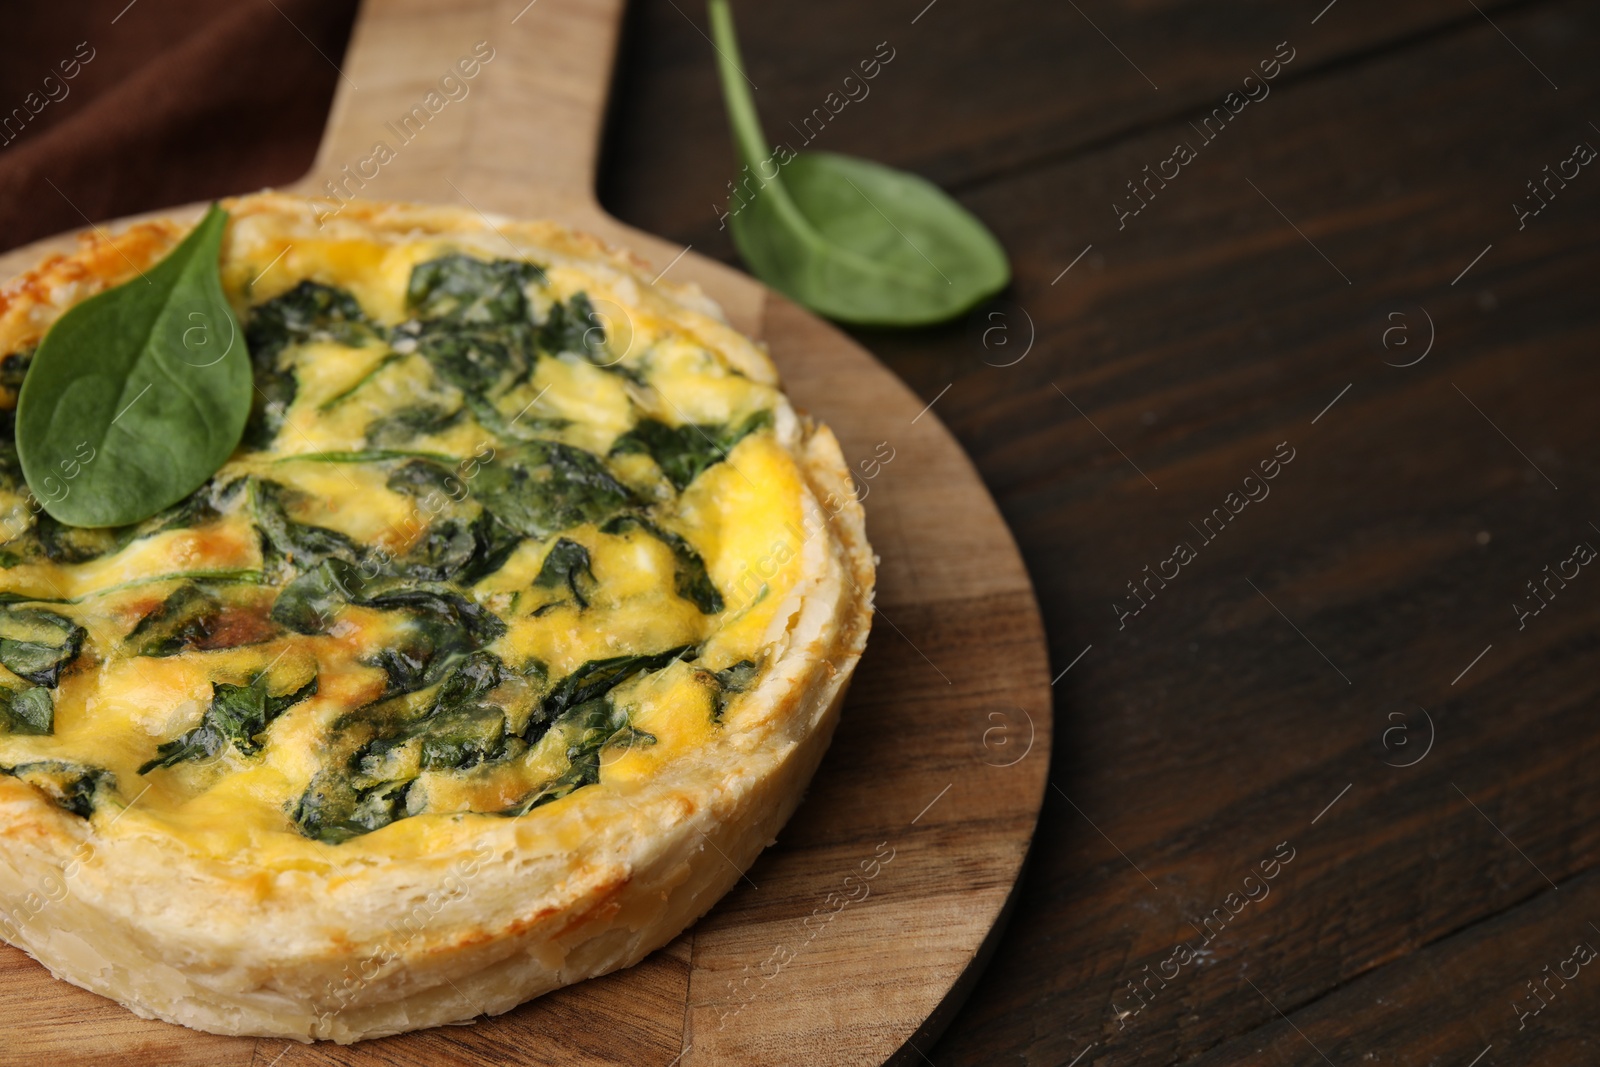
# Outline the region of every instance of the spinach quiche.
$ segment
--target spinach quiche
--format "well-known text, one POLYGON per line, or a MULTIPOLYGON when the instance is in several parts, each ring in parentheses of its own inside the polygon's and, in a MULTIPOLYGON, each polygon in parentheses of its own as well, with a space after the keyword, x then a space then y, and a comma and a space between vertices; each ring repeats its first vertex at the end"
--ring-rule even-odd
MULTIPOLYGON (((550 989, 634 963, 678 934, 728 890, 793 812, 829 738, 869 627, 875 566, 850 478, 833 434, 793 410, 764 351, 728 326, 699 290, 652 280, 647 265, 555 224, 496 220, 449 208, 357 202, 321 225, 313 202, 268 193, 231 201, 219 270, 253 368, 255 401, 239 448, 209 482, 175 505, 129 528, 76 528, 54 520, 23 479, 14 438, 15 405, 35 347, 65 309, 154 265, 190 228, 161 220, 91 237, 0 289, 0 931, 63 978, 151 1016, 214 1032, 347 1042, 503 1012, 550 989)), ((76 469, 116 442, 86 439, 39 492, 70 494, 76 469)))

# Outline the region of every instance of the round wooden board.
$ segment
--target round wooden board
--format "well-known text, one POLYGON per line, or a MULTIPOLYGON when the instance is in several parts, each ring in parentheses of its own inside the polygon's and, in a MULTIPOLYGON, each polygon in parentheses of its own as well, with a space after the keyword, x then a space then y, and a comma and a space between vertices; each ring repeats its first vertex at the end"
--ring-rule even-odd
MULTIPOLYGON (((622 0, 484 0, 443 5, 416 0, 367 0, 342 69, 345 79, 317 168, 300 189, 313 193, 368 152, 385 119, 402 114, 480 40, 496 49, 472 93, 360 192, 375 198, 466 202, 483 211, 556 218, 633 249, 679 280, 697 282, 721 302, 735 325, 766 340, 796 404, 833 427, 859 482, 880 567, 875 628, 829 751, 798 813, 729 894, 683 936, 630 969, 553 993, 496 1018, 348 1046, 213 1036, 137 1017, 116 1004, 54 979, 22 952, 0 944, 0 1063, 114 1063, 132 1065, 312 1065, 830 1064, 919 1063, 982 964, 1021 868, 1043 798, 1050 750, 1051 710, 1046 647, 1031 585, 1012 538, 977 474, 933 410, 845 335, 738 273, 622 226, 601 213, 591 194, 594 154, 622 0)), ((0 277, 23 270, 70 235, 0 256, 0 277)), ((195 205, 163 214, 193 216, 195 205)))

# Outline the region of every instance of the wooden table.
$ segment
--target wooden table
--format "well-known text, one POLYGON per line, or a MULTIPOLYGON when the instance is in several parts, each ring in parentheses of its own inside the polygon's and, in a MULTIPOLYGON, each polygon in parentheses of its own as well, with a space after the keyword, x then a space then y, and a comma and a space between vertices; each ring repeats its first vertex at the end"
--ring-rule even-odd
MULTIPOLYGON (((948 328, 858 335, 954 429, 996 495, 1028 559, 1050 633, 1057 707, 1052 787, 1008 934, 965 1008, 926 1058, 935 1064, 1576 1064, 1600 1061, 1600 974, 1585 965, 1600 936, 1600 725, 1595 724, 1600 581, 1575 545, 1600 545, 1596 261, 1600 176, 1573 147, 1600 144, 1599 9, 1578 0, 1184 4, 911 0, 876 6, 821 0, 738 7, 745 57, 771 135, 915 169, 947 187, 992 226, 1012 256, 1017 280, 1003 300, 948 328), (846 75, 880 51, 893 59, 835 115, 846 75)), ((699 5, 639 0, 632 9, 601 193, 608 207, 634 225, 735 263, 717 214, 733 164, 699 5)), ((242 185, 220 162, 169 195, 181 201, 242 185)), ((314 41, 337 54, 341 27, 284 1, 314 41)), ((160 205, 119 201, 111 188, 83 209, 98 218, 160 205)), ((43 202, 34 237, 78 222, 43 202)), ((256 185, 293 176, 280 160, 253 170, 256 185)), ((295 101, 332 87, 324 80, 284 86, 295 101)), ((897 619, 914 644, 933 620, 897 619)))
MULTIPOLYGON (((1454 0, 1196 4, 919 0, 872 6, 826 1, 739 8, 746 60, 770 135, 799 144, 801 121, 885 40, 895 57, 812 143, 918 170, 951 190, 994 229, 1012 256, 1017 280, 1003 302, 947 329, 857 336, 935 406, 977 463, 1018 537, 1042 601, 1057 675, 1053 785, 1009 932, 967 1006, 928 1057, 936 1064, 1555 1064, 1600 1063, 1600 970, 1567 962, 1580 942, 1600 948, 1599 574, 1572 561, 1538 601, 1525 584, 1558 572, 1581 542, 1600 548, 1599 167, 1569 164, 1539 214, 1525 182, 1559 170, 1580 141, 1600 149, 1600 8, 1571 0, 1506 5, 1454 0), (1283 442, 1295 457, 1265 483, 1258 468, 1283 442)), ((647 1, 637 4, 602 196, 628 222, 733 260, 712 208, 732 166, 698 9, 647 1)))

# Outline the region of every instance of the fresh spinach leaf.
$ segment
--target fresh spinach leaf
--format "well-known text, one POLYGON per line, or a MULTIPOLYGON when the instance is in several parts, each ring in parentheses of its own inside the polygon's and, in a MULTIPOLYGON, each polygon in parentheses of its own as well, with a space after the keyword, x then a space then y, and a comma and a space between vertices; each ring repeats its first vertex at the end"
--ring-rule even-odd
POLYGON ((0 689, 0 733, 40 736, 50 735, 53 731, 54 704, 49 690, 41 685, 21 690, 0 689))
POLYGON ((673 427, 652 418, 641 419, 613 443, 610 454, 644 453, 651 456, 674 487, 681 492, 703 471, 726 458, 731 449, 748 434, 771 423, 771 412, 759 411, 736 424, 689 424, 673 427))
POLYGON ((89 298, 61 315, 45 336, 28 369, 18 399, 16 433, 19 457, 29 486, 53 518, 74 526, 104 527, 132 524, 175 504, 207 481, 224 463, 240 441, 253 395, 250 361, 220 281, 219 251, 228 215, 215 204, 193 231, 166 257, 137 278, 89 298))
POLYGON ((0 611, 0 663, 13 673, 39 686, 55 687, 64 668, 80 653, 86 634, 84 628, 64 616, 39 608, 11 608, 0 611))
POLYGON ((636 528, 659 540, 672 551, 675 561, 675 587, 679 595, 692 602, 704 614, 716 614, 724 609, 724 600, 710 579, 703 559, 686 539, 638 515, 624 514, 611 519, 601 527, 603 533, 624 534, 629 528, 636 528))
POLYGON ((831 153, 796 153, 785 145, 774 151, 764 134, 746 84, 728 0, 709 0, 710 18, 724 96, 738 160, 753 175, 728 214, 732 237, 745 261, 759 278, 807 307, 837 320, 864 325, 914 326, 941 322, 966 311, 1007 285, 1011 272, 1003 249, 982 223, 936 186, 921 177, 864 160, 831 153))
POLYGON ((245 686, 213 682, 213 696, 200 724, 180 737, 158 746, 155 757, 141 766, 138 773, 142 775, 156 768, 170 767, 186 760, 215 757, 230 743, 243 755, 255 755, 263 745, 256 738, 288 708, 316 694, 319 680, 315 675, 300 688, 277 696, 270 695, 265 675, 260 673, 245 686))
POLYGON ((58 806, 86 820, 106 797, 116 798, 116 779, 113 773, 105 769, 61 760, 40 760, 9 766, 0 766, 0 773, 15 777, 34 787, 58 806))
POLYGON ((590 555, 586 547, 565 537, 559 539, 548 552, 533 583, 538 588, 557 588, 566 585, 580 609, 588 607, 588 600, 580 586, 580 577, 586 576, 591 585, 595 580, 591 567, 590 555))
POLYGON ((598 522, 630 502, 631 494, 610 472, 602 460, 590 453, 559 442, 535 441, 501 451, 496 460, 483 466, 472 484, 472 492, 496 519, 518 534, 539 539, 586 522, 598 522))

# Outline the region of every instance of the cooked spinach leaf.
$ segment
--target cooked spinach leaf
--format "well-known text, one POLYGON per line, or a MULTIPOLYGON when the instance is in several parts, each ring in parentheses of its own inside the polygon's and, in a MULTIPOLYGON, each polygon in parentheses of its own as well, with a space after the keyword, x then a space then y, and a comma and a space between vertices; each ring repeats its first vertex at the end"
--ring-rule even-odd
POLYGON ((524 539, 523 535, 497 521, 489 511, 484 510, 473 523, 471 529, 474 541, 474 551, 470 562, 453 577, 464 587, 472 586, 500 569, 524 539))
POLYGON ((297 577, 281 590, 270 612, 271 620, 297 633, 313 634, 325 631, 338 608, 359 596, 363 581, 354 565, 337 558, 329 558, 297 577))
POLYGON ((339 392, 321 402, 316 408, 319 413, 330 412, 370 383, 388 367, 404 358, 405 353, 390 351, 379 358, 362 376, 339 392))
POLYGON ((174 591, 157 608, 141 618, 124 640, 131 654, 157 657, 168 656, 195 646, 209 630, 208 624, 222 609, 221 600, 209 591, 195 584, 186 583, 174 591))
POLYGON ((465 658, 442 683, 436 701, 436 706, 444 706, 478 699, 500 685, 510 676, 510 672, 499 657, 488 651, 477 651, 465 658))
POLYGON ((771 412, 759 411, 736 424, 689 424, 673 427, 652 418, 642 419, 613 443, 610 454, 642 453, 650 455, 678 491, 683 491, 703 471, 725 459, 734 446, 746 436, 771 423, 771 412))
POLYGON ((245 333, 254 373, 255 396, 245 440, 253 447, 266 448, 282 426, 287 410, 296 397, 297 381, 292 371, 281 366, 280 355, 290 346, 320 341, 331 341, 352 346, 364 345, 378 336, 374 325, 366 316, 356 299, 347 291, 305 279, 290 290, 252 309, 245 333))
POLYGON ((520 741, 507 738, 507 716, 502 709, 481 699, 509 676, 503 663, 493 654, 479 650, 459 659, 441 683, 428 708, 415 718, 396 720, 392 707, 379 704, 342 718, 335 728, 347 733, 364 725, 379 731, 339 765, 317 773, 296 807, 295 819, 303 835, 336 844, 419 812, 420 806, 408 803, 410 785, 424 771, 461 770, 526 749, 520 741))
POLYGON ((504 625, 495 615, 450 589, 439 585, 406 585, 408 579, 390 574, 366 576, 355 565, 331 557, 288 584, 278 596, 270 615, 272 620, 298 633, 312 634, 325 631, 340 607, 347 603, 379 610, 404 612, 410 621, 391 646, 378 652, 375 663, 391 675, 390 695, 417 690, 437 679, 458 655, 484 646, 504 634, 504 625))
POLYGON ((105 769, 61 760, 40 760, 9 766, 0 765, 0 774, 12 775, 37 789, 58 806, 71 813, 87 819, 108 794, 116 798, 116 776, 105 769))
MULTIPOLYGON (((212 502, 212 494, 208 484, 176 504, 139 523, 115 527, 77 527, 64 524, 42 511, 34 516, 30 538, 23 540, 19 546, 25 552, 43 556, 54 563, 75 564, 99 558, 121 550, 134 541, 169 529, 199 526, 215 520, 219 516, 212 502)), ((0 449, 0 469, 4 466, 3 449, 0 449)))
POLYGON ((464 392, 464 401, 475 411, 491 407, 493 399, 530 376, 535 359, 533 326, 527 323, 473 325, 447 320, 430 321, 412 320, 395 327, 391 341, 400 351, 415 350, 427 359, 441 379, 464 392))
POLYGON ((570 353, 592 358, 603 353, 605 338, 604 328, 586 294, 579 291, 565 304, 557 301, 552 307, 546 320, 540 329, 539 342, 543 349, 552 353, 570 353))
POLYGON ((167 257, 134 279, 90 297, 68 310, 49 328, 29 367, 17 401, 16 443, 29 486, 53 518, 73 526, 120 526, 140 521, 177 502, 208 481, 238 445, 251 405, 252 388, 249 357, 238 341, 239 325, 220 284, 219 253, 228 214, 215 205, 167 257))
POLYGON ((732 695, 744 692, 760 677, 761 665, 746 659, 710 674, 717 687, 714 703, 713 721, 720 722, 727 705, 732 700, 732 695))
POLYGON ((345 290, 304 279, 291 289, 251 309, 246 338, 252 358, 259 364, 275 364, 278 356, 289 346, 322 341, 329 341, 351 346, 361 346, 375 337, 374 327, 353 295, 345 290))
POLYGON ((364 790, 358 790, 348 775, 337 770, 325 769, 315 775, 297 803, 293 818, 302 835, 329 844, 337 844, 380 828, 406 815, 406 794, 412 781, 383 782, 364 790))
POLYGON ((397 610, 409 612, 417 617, 435 619, 465 633, 480 645, 496 639, 505 632, 505 624, 481 606, 448 589, 414 588, 391 591, 357 600, 360 605, 379 610, 397 610))
POLYGON ((542 270, 533 264, 510 260, 485 260, 453 253, 415 266, 408 285, 407 302, 416 317, 394 329, 391 342, 398 351, 418 351, 431 363, 441 378, 465 392, 470 405, 492 405, 492 398, 529 376, 534 363, 536 338, 531 307, 524 287, 545 282, 542 270))
POLYGON ((158 746, 155 757, 138 768, 141 775, 159 767, 170 767, 182 761, 217 756, 230 742, 242 755, 253 755, 261 750, 260 734, 287 709, 315 694, 319 681, 315 675, 300 688, 277 696, 270 695, 265 675, 260 673, 245 686, 213 682, 213 696, 200 724, 180 737, 158 746))
POLYGON ((601 521, 631 501, 631 494, 610 472, 602 460, 590 453, 559 442, 534 441, 502 451, 494 461, 483 466, 471 487, 474 495, 495 518, 518 534, 539 539, 583 523, 601 521))
POLYGON ((118 534, 125 528, 107 527, 84 527, 65 525, 46 512, 41 512, 35 519, 35 530, 40 548, 45 556, 53 562, 68 564, 82 563, 116 551, 127 542, 118 534))
MULTIPOLYGON (((357 770, 356 787, 365 788, 376 782, 415 777, 421 769, 460 769, 503 756, 506 738, 506 711, 482 699, 510 676, 500 658, 481 649, 458 661, 444 678, 423 714, 411 719, 397 719, 391 711, 378 723, 378 735, 357 751, 350 762, 357 770)), ((358 721, 365 716, 360 711, 351 717, 358 721)))
POLYGON ((588 600, 580 586, 580 577, 586 577, 590 585, 596 580, 591 569, 590 553, 582 544, 563 537, 559 539, 548 552, 533 583, 538 588, 557 588, 566 585, 580 609, 588 607, 588 600))
POLYGON ((86 634, 84 628, 66 617, 40 608, 10 608, 0 611, 0 663, 13 673, 39 686, 55 687, 64 668, 80 653, 86 634))
POLYGON ((493 757, 501 748, 505 740, 506 726, 505 714, 500 708, 487 704, 470 704, 454 707, 441 713, 429 721, 427 730, 421 735, 421 768, 426 769, 453 769, 468 768, 493 757))
POLYGON ((0 733, 41 736, 50 735, 53 731, 54 708, 50 690, 42 686, 20 690, 0 689, 0 733))
POLYGON ((763 132, 746 82, 727 0, 710 0, 709 9, 722 87, 738 160, 750 173, 730 207, 728 221, 735 244, 755 275, 807 307, 838 320, 868 325, 914 326, 937 323, 965 312, 1006 285, 1011 274, 1004 250, 980 221, 938 187, 916 175, 848 156, 817 152, 796 152, 785 144, 774 150, 763 132))
POLYGON ((33 350, 8 354, 0 359, 0 388, 11 401, 10 406, 14 415, 15 400, 21 388, 34 355, 33 350))
MULTIPOLYGON (((607 695, 611 689, 642 671, 659 669, 694 650, 687 646, 651 655, 618 657, 586 663, 561 682, 542 702, 520 737, 510 734, 507 712, 485 698, 514 675, 493 654, 480 650, 456 658, 424 713, 397 722, 389 710, 379 718, 363 710, 340 720, 335 729, 349 732, 364 722, 378 729, 346 759, 317 773, 295 807, 294 820, 304 836, 336 844, 422 811, 421 803, 411 787, 422 772, 465 770, 485 762, 515 758, 551 729, 557 730, 569 762, 566 770, 501 814, 517 816, 599 780, 602 753, 609 744, 654 744, 656 738, 631 726, 626 712, 615 708, 607 695)), ((543 677, 543 666, 534 662, 525 673, 543 677)), ((372 709, 394 708, 379 701, 372 709)))
POLYGON ((658 740, 652 735, 633 727, 625 710, 616 708, 608 698, 602 697, 573 706, 551 727, 565 736, 568 769, 517 803, 498 813, 507 816, 520 816, 542 805, 560 799, 585 786, 596 784, 600 779, 601 756, 607 746, 620 743, 629 747, 653 744, 658 740))
POLYGON ((535 742, 558 720, 572 708, 604 696, 618 685, 640 673, 659 670, 678 658, 691 659, 695 647, 686 645, 652 654, 630 655, 587 661, 560 681, 543 700, 524 729, 523 736, 529 743, 535 742))
POLYGON ((262 541, 263 555, 268 563, 286 565, 303 571, 328 558, 336 558, 349 562, 360 562, 365 550, 347 535, 324 527, 300 523, 289 517, 283 501, 287 491, 280 484, 253 477, 249 486, 250 502, 255 524, 262 541))
POLYGON ((366 443, 369 448, 402 448, 413 445, 419 437, 440 433, 459 423, 465 413, 464 407, 451 410, 433 404, 415 404, 399 408, 372 421, 366 429, 366 443))
POLYGON ((733 692, 743 692, 760 674, 760 665, 746 658, 722 670, 713 673, 721 688, 733 692))
POLYGON ((389 646, 377 652, 371 662, 385 671, 389 680, 384 698, 421 689, 437 681, 462 656, 482 648, 504 634, 506 625, 487 610, 454 592, 419 588, 398 590, 360 599, 354 602, 373 609, 403 612, 410 620, 389 646))
POLYGON ((724 609, 724 600, 709 577, 703 557, 680 535, 664 529, 647 519, 635 514, 624 514, 611 519, 601 527, 603 533, 622 534, 631 528, 636 528, 659 540, 672 551, 675 561, 675 588, 679 595, 692 602, 704 614, 716 614, 724 609))
POLYGON ((395 470, 386 483, 390 489, 418 498, 428 510, 447 516, 432 525, 406 558, 388 569, 395 573, 427 581, 452 580, 467 588, 502 567, 524 536, 496 520, 483 508, 469 523, 465 517, 471 512, 446 501, 459 505, 469 497, 465 481, 440 464, 416 458, 395 470))
POLYGON ((540 349, 553 354, 570 354, 580 356, 596 367, 619 375, 641 386, 648 384, 642 374, 620 362, 631 344, 631 323, 621 320, 621 337, 617 337, 618 330, 608 330, 604 317, 597 311, 587 294, 581 291, 576 293, 565 303, 557 302, 552 305, 539 334, 540 349))
POLYGON ((444 381, 464 391, 467 406, 484 426, 503 436, 517 435, 494 405, 494 399, 531 376, 539 352, 579 355, 599 367, 639 379, 606 353, 606 327, 586 293, 576 293, 566 302, 555 301, 541 324, 525 294, 528 284, 546 285, 546 278, 539 266, 512 260, 485 260, 454 253, 414 267, 406 298, 415 318, 394 328, 390 340, 398 352, 420 351, 444 381))
POLYGON ((130 655, 164 657, 195 649, 206 650, 241 647, 266 641, 278 636, 278 630, 259 604, 247 595, 236 593, 225 596, 219 591, 194 583, 185 583, 172 592, 160 605, 140 620, 124 640, 130 655))
POLYGON ((433 524, 405 556, 395 561, 390 569, 397 574, 423 581, 444 581, 452 579, 472 561, 478 551, 472 525, 455 519, 446 519, 433 524))
POLYGON ((418 264, 412 271, 407 290, 407 303, 420 318, 461 323, 500 324, 532 321, 525 289, 528 284, 543 285, 546 280, 543 270, 532 263, 501 259, 489 261, 458 253, 454 253, 418 264))
POLYGON ((390 490, 411 496, 421 501, 428 501, 436 508, 443 506, 443 502, 435 499, 434 494, 459 502, 466 494, 463 482, 447 467, 430 459, 415 458, 397 467, 385 482, 390 490))

